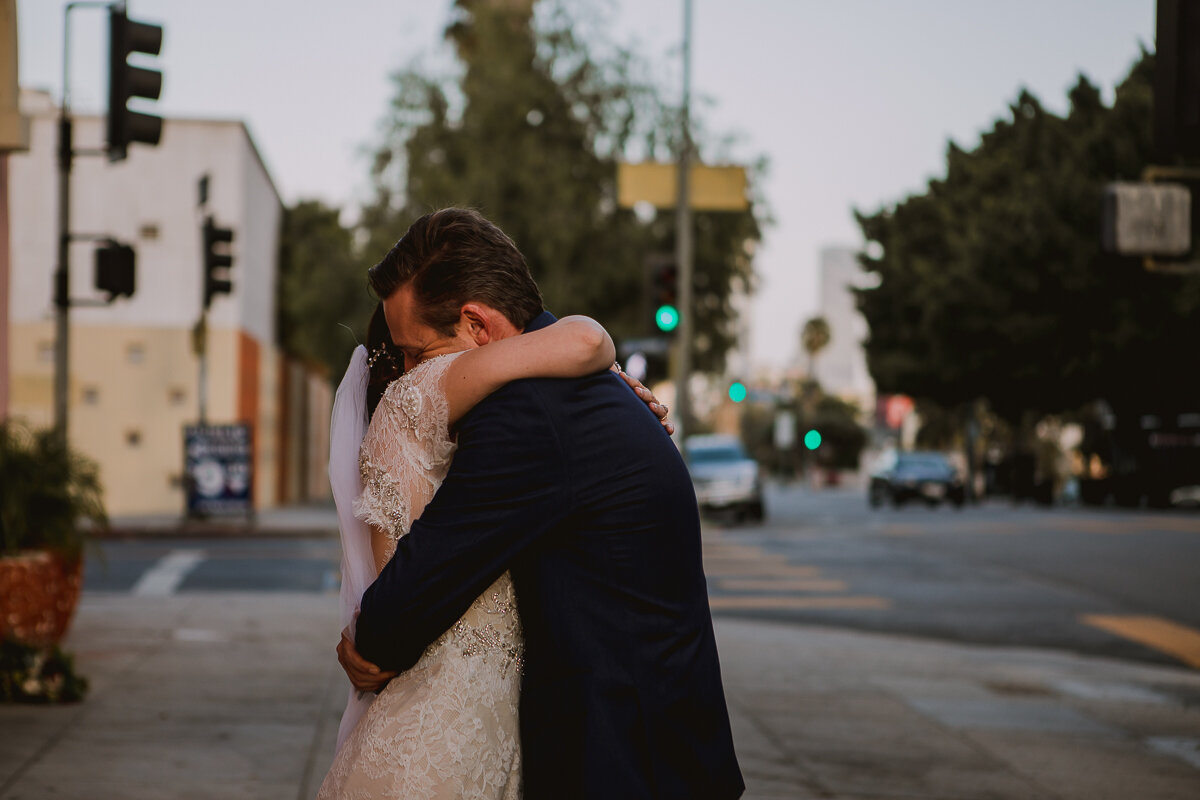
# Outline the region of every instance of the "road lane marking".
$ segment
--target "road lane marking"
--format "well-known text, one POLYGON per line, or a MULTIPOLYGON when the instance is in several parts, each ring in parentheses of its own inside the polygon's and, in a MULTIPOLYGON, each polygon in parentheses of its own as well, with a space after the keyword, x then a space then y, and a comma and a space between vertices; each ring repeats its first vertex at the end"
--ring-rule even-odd
POLYGON ((1146 532, 1145 520, 1111 520, 1079 518, 1075 519, 1066 518, 1047 521, 1048 527, 1057 530, 1072 532, 1105 534, 1110 535, 1122 535, 1142 533, 1146 532))
POLYGON ((1147 745, 1155 751, 1181 759, 1195 768, 1200 770, 1200 739, 1177 737, 1153 737, 1146 739, 1147 745))
POLYGON ((704 571, 713 581, 713 588, 722 593, 710 596, 710 607, 715 610, 803 610, 884 609, 892 607, 891 601, 880 597, 846 595, 847 585, 845 581, 821 577, 820 567, 791 564, 785 555, 769 552, 761 546, 735 543, 709 541, 704 544, 704 571), (815 595, 806 593, 827 592, 832 594, 815 595))
POLYGON ((787 577, 817 577, 820 569, 810 566, 798 566, 773 562, 760 563, 748 562, 726 562, 715 564, 711 562, 705 562, 705 571, 707 575, 728 576, 787 577))
POLYGON ((173 594, 188 574, 205 559, 204 550, 174 550, 145 572, 131 589, 131 593, 136 596, 167 596, 173 594))
POLYGON ((785 592, 789 591, 806 592, 844 592, 847 588, 846 582, 841 580, 818 578, 788 578, 717 578, 717 588, 726 591, 768 591, 785 592))
POLYGON ((928 532, 927 528, 921 526, 905 524, 888 524, 883 527, 882 534, 890 536, 901 536, 920 535, 928 532))
POLYGON ((230 641, 230 637, 227 633, 220 631, 205 629, 181 628, 173 630, 173 638, 178 641, 196 643, 222 643, 230 641))
POLYGON ((709 598, 710 608, 720 610, 750 609, 761 610, 779 609, 800 610, 883 609, 890 608, 892 602, 885 598, 868 596, 801 597, 788 595, 769 596, 765 595, 742 595, 738 596, 720 595, 709 598))
POLYGON ((705 543, 703 549, 705 554, 719 557, 744 558, 753 558, 768 555, 762 548, 753 546, 745 545, 717 543, 705 543))
POLYGON ((736 555, 714 554, 706 552, 704 556, 706 563, 787 563, 787 557, 781 554, 763 553, 756 554, 736 555))
POLYGON ((1200 533, 1200 521, 1189 519, 1158 516, 1145 516, 1110 519, 1082 518, 1065 518, 1052 521, 1050 526, 1057 529, 1078 532, 1087 532, 1109 534, 1128 534, 1174 532, 1200 533))
POLYGON ((1154 616, 1122 615, 1084 615, 1081 620, 1089 625, 1137 642, 1173 656, 1193 667, 1200 669, 1200 631, 1154 616))

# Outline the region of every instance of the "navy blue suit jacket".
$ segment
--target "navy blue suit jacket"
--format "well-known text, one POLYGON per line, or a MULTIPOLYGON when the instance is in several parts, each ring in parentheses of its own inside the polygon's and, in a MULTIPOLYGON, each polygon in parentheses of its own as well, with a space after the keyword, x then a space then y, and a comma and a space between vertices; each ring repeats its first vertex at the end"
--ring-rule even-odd
MULTIPOLYGON (((520 709, 525 799, 738 798, 744 786, 734 753, 702 567, 699 520, 692 482, 676 447, 651 412, 617 376, 607 371, 578 379, 536 379, 513 382, 479 403, 458 425, 458 449, 443 485, 399 544, 393 558, 362 598, 356 644, 362 655, 386 669, 410 669, 428 645, 450 627, 500 574, 511 569, 525 634, 526 650, 520 709)), ((527 330, 545 326, 555 319, 544 312, 527 330)))

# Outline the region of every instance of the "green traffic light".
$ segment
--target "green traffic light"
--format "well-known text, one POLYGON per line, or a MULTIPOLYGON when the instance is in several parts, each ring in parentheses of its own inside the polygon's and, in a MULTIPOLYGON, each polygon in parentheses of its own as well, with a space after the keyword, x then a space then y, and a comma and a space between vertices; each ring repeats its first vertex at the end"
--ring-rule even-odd
POLYGON ((804 437, 804 443, 808 450, 816 450, 820 445, 822 440, 820 434, 817 430, 813 429, 807 432, 804 437))
POLYGON ((741 381, 736 381, 729 386, 728 395, 731 401, 735 403, 739 403, 745 400, 747 396, 747 388, 741 381))
POLYGON ((655 313, 655 318, 657 326, 661 331, 668 332, 672 331, 678 326, 680 317, 677 309, 672 305, 667 304, 659 307, 655 313))

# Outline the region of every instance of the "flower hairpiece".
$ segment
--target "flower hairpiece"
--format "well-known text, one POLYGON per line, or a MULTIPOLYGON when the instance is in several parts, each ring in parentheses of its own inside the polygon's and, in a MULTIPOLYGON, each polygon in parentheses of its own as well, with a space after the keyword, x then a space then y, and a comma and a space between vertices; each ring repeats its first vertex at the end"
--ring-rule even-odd
POLYGON ((386 358, 390 363, 393 368, 397 368, 398 366, 393 355, 386 346, 386 344, 381 342, 370 353, 368 357, 368 368, 374 368, 377 361, 381 359, 386 358))

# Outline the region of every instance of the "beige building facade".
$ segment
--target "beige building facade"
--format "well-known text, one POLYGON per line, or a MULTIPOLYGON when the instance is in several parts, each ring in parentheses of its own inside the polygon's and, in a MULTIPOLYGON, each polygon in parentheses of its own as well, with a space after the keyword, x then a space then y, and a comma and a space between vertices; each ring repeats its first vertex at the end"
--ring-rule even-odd
MULTIPOLYGON (((108 511, 113 516, 180 512, 184 508, 183 427, 199 420, 200 371, 193 333, 203 305, 201 226, 206 213, 234 232, 233 292, 215 296, 207 317, 207 422, 249 424, 253 435, 253 502, 257 509, 327 497, 325 475, 331 391, 326 377, 284 356, 276 345, 275 293, 282 202, 246 128, 241 121, 166 119, 158 147, 132 146, 127 160, 111 164, 105 158, 77 157, 72 178, 72 234, 103 234, 133 247, 137 253, 136 292, 109 304, 72 306, 71 315, 68 437, 74 446, 100 463, 108 511), (198 182, 208 175, 207 205, 199 205, 198 182)), ((57 254, 56 109, 47 94, 24 93, 21 104, 30 121, 30 150, 8 157, 8 211, 10 247, 7 348, 8 415, 38 427, 53 424, 54 320, 52 280, 57 254)), ((72 300, 103 301, 93 287, 94 243, 78 242, 70 248, 72 300)), ((75 117, 75 148, 102 148, 103 117, 75 117)))

